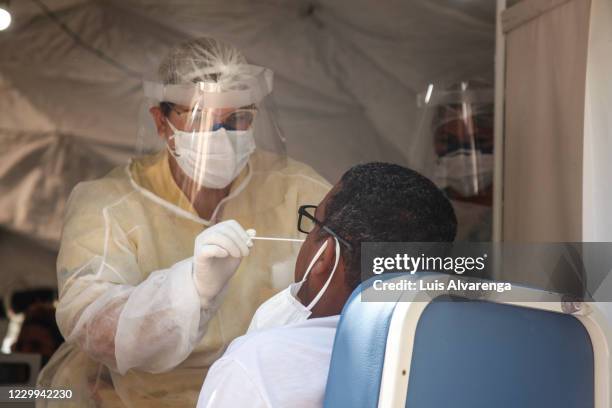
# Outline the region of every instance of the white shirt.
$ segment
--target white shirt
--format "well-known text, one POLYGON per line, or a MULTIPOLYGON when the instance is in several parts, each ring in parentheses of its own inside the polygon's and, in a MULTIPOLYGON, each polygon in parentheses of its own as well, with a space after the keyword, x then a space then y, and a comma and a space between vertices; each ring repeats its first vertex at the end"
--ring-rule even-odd
POLYGON ((308 319, 304 322, 271 329, 258 331, 239 337, 232 342, 225 353, 209 370, 198 400, 197 408, 236 407, 268 408, 285 407, 322 407, 333 344, 339 315, 329 317, 308 319))

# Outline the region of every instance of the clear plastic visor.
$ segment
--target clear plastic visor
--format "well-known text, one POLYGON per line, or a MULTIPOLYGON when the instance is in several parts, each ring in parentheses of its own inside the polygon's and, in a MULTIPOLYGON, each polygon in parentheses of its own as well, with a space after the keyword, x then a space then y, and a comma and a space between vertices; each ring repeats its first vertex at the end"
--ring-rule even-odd
POLYGON ((272 71, 262 67, 251 66, 240 70, 239 74, 220 82, 198 82, 191 84, 167 85, 148 81, 144 83, 145 102, 141 111, 141 122, 137 155, 152 155, 168 161, 174 181, 194 207, 200 203, 202 195, 198 192, 203 189, 228 189, 229 196, 244 188, 253 170, 259 171, 282 167, 286 162, 286 148, 276 120, 275 110, 270 95, 272 88, 272 71))
POLYGON ((493 140, 494 124, 493 91, 489 89, 469 89, 468 82, 463 82, 458 90, 437 92, 432 84, 427 91, 419 95, 417 102, 421 110, 424 123, 421 139, 430 146, 433 161, 427 172, 441 188, 447 189, 451 198, 471 198, 480 197, 483 204, 490 205, 493 176, 493 140))

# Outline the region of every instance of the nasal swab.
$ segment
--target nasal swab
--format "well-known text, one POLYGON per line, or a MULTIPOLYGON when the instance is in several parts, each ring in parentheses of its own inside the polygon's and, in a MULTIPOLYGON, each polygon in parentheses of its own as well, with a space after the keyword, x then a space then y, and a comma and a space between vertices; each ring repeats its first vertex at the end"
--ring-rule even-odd
POLYGON ((302 239, 283 238, 277 237, 259 237, 255 236, 250 238, 253 240, 261 240, 278 241, 297 242, 303 242, 306 240, 302 239))
POLYGON ((276 241, 295 242, 299 242, 301 243, 305 241, 304 239, 282 238, 283 237, 267 237, 255 236, 256 232, 254 229, 249 229, 245 232, 250 236, 250 239, 255 240, 261 240, 276 241))

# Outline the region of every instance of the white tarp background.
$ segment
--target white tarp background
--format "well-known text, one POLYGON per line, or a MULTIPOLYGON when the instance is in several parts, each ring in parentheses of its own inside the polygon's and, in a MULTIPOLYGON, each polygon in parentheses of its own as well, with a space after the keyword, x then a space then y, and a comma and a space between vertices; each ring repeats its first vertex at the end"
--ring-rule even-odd
POLYGON ((505 96, 503 240, 513 242, 573 242, 582 240, 583 137, 589 20, 591 0, 533 0, 520 3, 504 12, 504 30, 506 34, 506 87, 505 96))
MULTIPOLYGON (((612 184, 610 179, 612 174, 612 116, 611 112, 612 92, 612 23, 612 3, 608 0, 592 0, 590 19, 589 46, 587 64, 585 114, 583 177, 584 181, 583 195, 582 232, 584 241, 612 241, 612 219, 610 212, 612 197, 612 184)), ((612 274, 609 288, 612 292, 612 274)))
MULTIPOLYGON (((101 1, 75 0, 41 0, 59 20, 79 36, 75 39, 65 32, 32 0, 11 1, 14 24, 10 30, 0 33, 0 222, 5 229, 37 239, 49 248, 56 248, 60 233, 62 211, 71 188, 80 180, 101 176, 114 165, 125 161, 134 150, 142 92, 139 79, 111 65, 78 43, 83 42, 137 73, 151 72, 169 45, 194 36, 214 36, 238 45, 252 62, 275 70, 275 102, 290 156, 310 164, 333 182, 350 166, 359 162, 378 160, 397 162, 418 168, 422 163, 417 147, 416 129, 421 126, 415 95, 424 91, 429 83, 444 84, 493 73, 495 2, 490 0, 398 0, 379 2, 368 0, 327 0, 313 1, 186 0, 174 1, 146 0, 101 1)), ((36 270, 29 271, 35 283, 36 270)))

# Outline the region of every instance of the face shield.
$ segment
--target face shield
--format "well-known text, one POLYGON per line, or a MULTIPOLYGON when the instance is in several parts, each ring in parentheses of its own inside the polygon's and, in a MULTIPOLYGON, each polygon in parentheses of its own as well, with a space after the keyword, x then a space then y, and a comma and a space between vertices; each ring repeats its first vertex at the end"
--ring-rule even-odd
POLYGON ((491 189, 493 178, 493 131, 494 127, 493 90, 476 86, 469 82, 462 82, 451 90, 437 92, 432 84, 426 92, 419 95, 418 106, 427 111, 425 116, 431 119, 431 144, 434 154, 435 162, 432 174, 436 185, 447 190, 451 198, 464 199, 487 195, 488 199, 481 200, 485 204, 490 205, 491 189))
MULTIPOLYGON (((266 68, 249 64, 237 50, 222 43, 208 41, 202 44, 193 42, 172 51, 161 64, 156 80, 146 79, 143 84, 145 99, 136 154, 140 155, 157 151, 167 154, 175 179, 183 191, 205 188, 214 189, 224 189, 248 176, 252 170, 252 158, 258 153, 266 158, 257 162, 258 169, 268 169, 283 165, 285 161, 285 144, 275 120, 274 110, 269 96, 273 88, 273 72, 266 68)), ((194 197, 198 194, 187 194, 194 197)))

